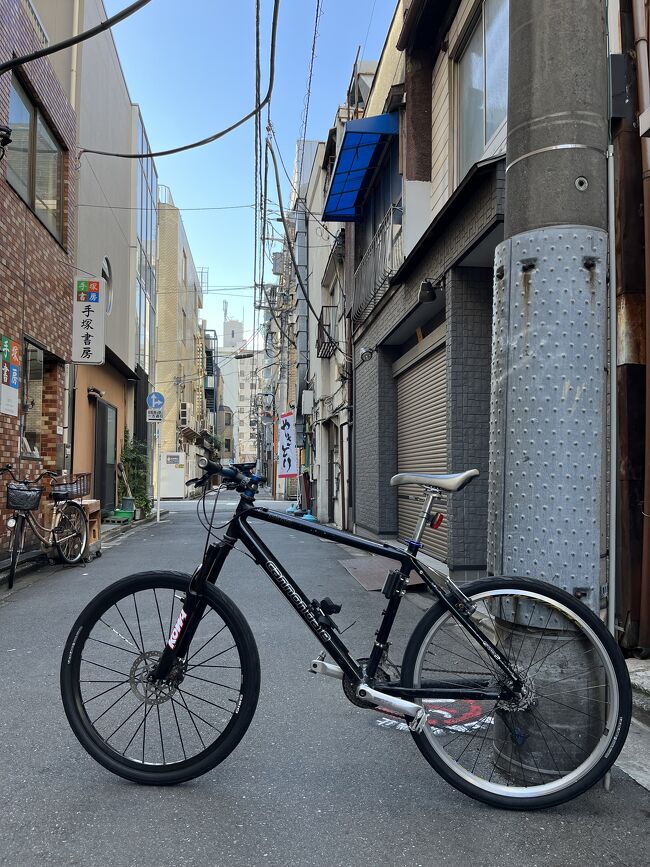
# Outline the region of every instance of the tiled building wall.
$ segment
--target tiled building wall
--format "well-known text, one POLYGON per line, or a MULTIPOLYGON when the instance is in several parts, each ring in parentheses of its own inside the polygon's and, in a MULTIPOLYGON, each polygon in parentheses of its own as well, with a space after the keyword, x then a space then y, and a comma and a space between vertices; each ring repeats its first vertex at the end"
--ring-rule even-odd
MULTIPOLYGON (((415 308, 421 282, 426 279, 437 280, 446 275, 448 289, 445 293, 448 332, 455 341, 452 351, 455 365, 459 349, 463 360, 457 376, 472 378, 475 363, 488 378, 483 387, 486 398, 485 414, 479 412, 476 421, 477 433, 472 435, 472 446, 466 454, 454 439, 451 445, 449 469, 455 471, 467 468, 467 461, 475 457, 475 464, 482 455, 478 442, 484 422, 486 450, 489 403, 490 331, 486 338, 481 329, 491 324, 491 272, 487 269, 455 269, 454 265, 503 214, 504 192, 503 163, 498 163, 492 171, 477 179, 466 199, 444 223, 423 250, 403 282, 392 289, 354 335, 355 401, 355 524, 377 535, 395 536, 397 531, 397 490, 389 486, 390 477, 397 472, 397 427, 396 394, 391 365, 398 350, 380 345, 415 308), (469 308, 476 313, 477 340, 463 340, 463 318, 469 308), (360 346, 379 347, 368 362, 359 365, 360 346), (487 296, 472 299, 472 293, 481 291, 488 280, 487 296), (472 278, 466 287, 463 274, 472 278), (456 307, 451 296, 456 288, 456 307), (478 355, 474 359, 472 343, 478 355)), ((471 483, 477 487, 449 517, 450 563, 455 566, 482 566, 484 562, 487 463, 483 479, 471 483)), ((465 405, 473 385, 457 389, 450 378, 450 426, 468 424, 473 408, 465 405)))
MULTIPOLYGON (((61 241, 56 240, 6 181, 6 161, 0 161, 0 332, 20 344, 22 353, 25 336, 37 342, 58 361, 49 360, 45 383, 43 461, 20 459, 20 418, 0 413, 0 464, 11 463, 21 475, 33 475, 43 468, 54 468, 62 451, 62 434, 57 434, 57 427, 63 425, 63 363, 70 359, 71 345, 72 287, 76 224, 76 183, 74 171, 76 140, 76 124, 75 115, 47 59, 42 58, 19 70, 20 81, 31 99, 40 109, 65 150, 63 164, 63 232, 61 241)), ((20 0, 0 0, 0 59, 4 61, 13 55, 20 56, 38 48, 39 42, 20 0)), ((0 123, 7 124, 11 79, 11 73, 0 77, 0 123)), ((6 555, 8 541, 5 522, 8 513, 0 513, 0 560, 6 555)), ((3 484, 0 490, 0 499, 4 504, 5 492, 3 484)), ((21 398, 25 366, 21 370, 21 398)))
POLYGON ((448 276, 446 292, 447 335, 448 421, 448 470, 454 473, 477 467, 481 474, 466 487, 448 498, 448 562, 451 571, 486 572, 487 526, 488 463, 491 365, 492 302, 492 271, 488 268, 452 268, 448 276))

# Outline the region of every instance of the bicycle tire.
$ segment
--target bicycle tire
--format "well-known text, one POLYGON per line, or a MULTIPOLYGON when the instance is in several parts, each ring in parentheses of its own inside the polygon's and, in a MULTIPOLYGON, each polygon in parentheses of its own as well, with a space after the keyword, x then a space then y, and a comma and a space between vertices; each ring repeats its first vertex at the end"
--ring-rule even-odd
POLYGON ((20 514, 16 516, 16 524, 13 531, 11 541, 11 556, 10 567, 8 575, 8 589, 12 589, 14 585, 15 575, 17 566, 18 558, 22 548, 24 528, 25 516, 20 514))
POLYGON ((86 547, 87 535, 87 527, 85 511, 78 503, 67 501, 61 510, 58 524, 54 529, 55 544, 62 561, 68 564, 73 564, 79 562, 86 547), (63 540, 59 543, 58 534, 72 532, 76 538, 63 540))
MULTIPOLYGON (((598 617, 569 594, 542 581, 520 578, 485 579, 463 587, 463 592, 478 605, 472 617, 514 667, 525 677, 526 689, 515 701, 498 700, 454 699, 424 702, 431 713, 424 732, 412 734, 423 756, 446 781, 465 794, 495 807, 518 810, 540 809, 562 804, 587 791, 609 770, 623 746, 631 723, 632 698, 629 676, 621 650, 598 617)), ((407 646, 402 666, 402 682, 405 687, 418 687, 427 681, 452 684, 474 678, 477 683, 503 685, 503 673, 440 601, 421 618, 407 646)))
POLYGON ((184 676, 176 689, 169 685, 153 693, 142 672, 159 655, 170 634, 188 588, 191 576, 172 572, 149 572, 128 576, 105 589, 88 604, 75 623, 66 642, 61 667, 61 691, 65 713, 75 735, 87 752, 108 770, 135 783, 169 785, 184 782, 208 772, 228 756, 243 737, 253 717, 259 695, 260 679, 259 655, 249 625, 233 601, 209 583, 205 588, 206 610, 185 659, 184 676), (106 735, 118 718, 115 711, 122 698, 110 705, 117 689, 121 694, 125 685, 123 714, 135 704, 133 724, 141 717, 142 745, 137 731, 121 753, 120 748, 131 730, 127 721, 121 723, 122 735, 106 735), (113 664, 98 663, 97 647, 111 659, 119 657, 132 662, 130 672, 123 671, 124 661, 113 664), (204 650, 200 645, 214 625, 219 629, 205 644, 211 644, 208 660, 190 661, 204 650), (126 619, 132 604, 137 615, 137 627, 131 630, 126 619), (121 683, 111 680, 110 671, 125 676, 121 683), (155 712, 147 743, 147 717, 155 712), (219 734, 207 745, 204 738, 214 730, 219 734), (92 707, 93 721, 87 705, 96 700, 103 702, 92 707), (83 683, 87 670, 91 670, 90 686, 83 683), (192 689, 203 693, 190 692, 184 678, 191 678, 192 689), (181 725, 187 723, 187 740, 183 740, 181 725), (96 674, 105 687, 91 684, 96 674), (201 668, 205 677, 196 676, 196 668, 201 668), (212 691, 207 692, 205 684, 212 684, 212 691), (195 745, 195 751, 190 757, 187 752, 195 745))

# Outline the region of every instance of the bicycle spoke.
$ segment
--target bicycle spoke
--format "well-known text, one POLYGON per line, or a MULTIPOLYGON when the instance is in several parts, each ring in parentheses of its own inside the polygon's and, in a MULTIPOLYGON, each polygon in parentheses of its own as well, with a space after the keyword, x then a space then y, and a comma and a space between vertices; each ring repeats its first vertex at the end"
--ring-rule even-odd
MULTIPOLYGON (((125 697, 131 692, 130 685, 126 691, 107 708, 97 717, 91 722, 94 727, 98 721, 107 713, 114 707, 125 697)), ((86 702, 83 706, 85 707, 86 702)))
MULTIPOLYGON (((192 715, 220 734, 222 730, 215 726, 195 711, 190 711, 188 704, 180 705, 179 706, 183 707, 192 715)), ((177 705, 179 703, 174 701, 177 705)))
POLYGON ((165 636, 164 628, 163 626, 161 614, 156 592, 156 588, 153 588, 152 590, 154 597, 158 619, 160 625, 163 644, 165 644, 168 637, 169 636, 165 636))
POLYGON ((205 744, 197 726, 191 711, 188 707, 182 692, 181 693, 179 689, 179 693, 182 701, 182 705, 185 709, 189 715, 191 721, 204 749, 205 749, 205 744))
POLYGON ((94 701, 99 698, 116 689, 121 685, 125 683, 125 681, 119 681, 113 686, 89 698, 84 701, 84 707, 92 701, 94 701))
POLYGON ((233 687, 223 683, 217 682, 191 674, 186 674, 186 677, 192 678, 216 686, 222 687, 233 691, 239 693, 240 689, 237 687, 233 687))
POLYGON ((122 675, 123 677, 127 679, 129 678, 129 674, 100 664, 86 659, 82 657, 82 662, 95 666, 114 673, 122 675))
POLYGON ((163 764, 164 765, 166 764, 165 755, 164 744, 162 730, 162 726, 160 712, 160 706, 156 705, 157 714, 159 731, 161 747, 163 764))
POLYGON ((201 646, 199 649, 188 658, 187 662, 191 661, 195 656, 199 653, 210 643, 222 633, 226 627, 224 623, 224 626, 201 646))
POLYGON ((134 643, 140 652, 143 652, 143 648, 139 645, 125 619, 116 601, 114 606, 117 611, 134 643))
POLYGON ((88 640, 116 649, 123 651, 135 656, 139 656, 135 651, 131 651, 126 648, 122 647, 118 645, 114 645, 96 638, 89 636, 88 640))

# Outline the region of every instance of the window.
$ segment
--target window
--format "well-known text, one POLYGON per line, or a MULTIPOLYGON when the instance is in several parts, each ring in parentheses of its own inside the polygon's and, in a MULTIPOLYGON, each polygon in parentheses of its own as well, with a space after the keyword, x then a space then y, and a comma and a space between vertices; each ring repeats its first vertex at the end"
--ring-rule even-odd
POLYGON ((229 438, 225 438, 224 442, 226 451, 230 451, 231 449, 231 439, 229 438))
POLYGON ((224 421, 225 426, 231 426, 232 424, 232 416, 230 412, 226 412, 225 414, 224 421))
POLYGON ((483 0, 480 16, 458 62, 458 159, 459 179, 463 177, 474 163, 480 160, 487 146, 506 118, 507 105, 508 49, 508 18, 509 0, 483 0))
POLYGON ((21 454, 37 457, 41 457, 41 437, 43 426, 43 397, 44 367, 43 350, 32 344, 25 342, 25 359, 23 435, 21 445, 21 454))
POLYGON ((12 129, 13 142, 7 150, 7 179, 13 188, 34 211, 41 221, 58 240, 62 239, 62 150, 39 111, 31 102, 15 76, 11 86, 8 124, 12 129))

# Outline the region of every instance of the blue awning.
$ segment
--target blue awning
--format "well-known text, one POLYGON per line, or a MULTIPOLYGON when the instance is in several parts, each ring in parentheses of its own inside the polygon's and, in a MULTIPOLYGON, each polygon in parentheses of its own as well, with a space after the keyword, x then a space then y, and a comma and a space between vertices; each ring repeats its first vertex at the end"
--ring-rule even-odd
POLYGON ((396 112, 350 121, 345 126, 345 133, 331 181, 322 219, 340 222, 353 222, 360 217, 364 194, 384 151, 386 142, 399 131, 398 114, 396 112))

